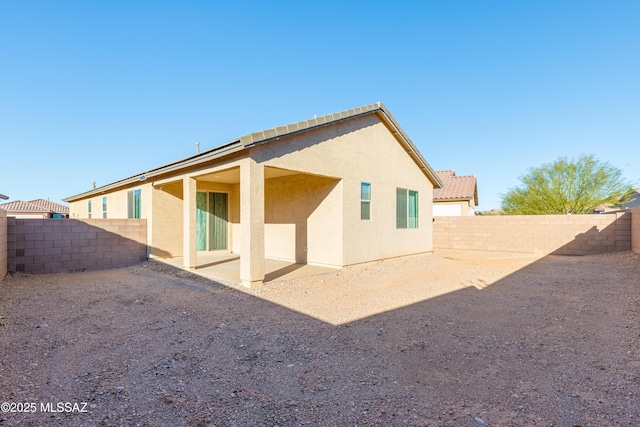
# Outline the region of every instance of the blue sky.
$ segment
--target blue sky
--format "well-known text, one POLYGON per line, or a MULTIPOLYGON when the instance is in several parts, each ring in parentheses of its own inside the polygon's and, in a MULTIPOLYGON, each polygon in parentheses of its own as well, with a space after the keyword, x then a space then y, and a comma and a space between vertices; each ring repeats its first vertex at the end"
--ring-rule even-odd
POLYGON ((206 150, 248 133, 379 101, 386 105, 434 169, 454 169, 458 175, 477 175, 481 211, 500 207, 500 198, 528 169, 564 156, 591 154, 622 169, 627 179, 639 184, 640 173, 640 1, 459 1, 379 2, 374 1, 274 2, 252 1, 216 2, 194 1, 22 2, 0 1, 0 192, 15 200, 49 198, 54 201, 103 185, 195 153, 195 140, 206 150))

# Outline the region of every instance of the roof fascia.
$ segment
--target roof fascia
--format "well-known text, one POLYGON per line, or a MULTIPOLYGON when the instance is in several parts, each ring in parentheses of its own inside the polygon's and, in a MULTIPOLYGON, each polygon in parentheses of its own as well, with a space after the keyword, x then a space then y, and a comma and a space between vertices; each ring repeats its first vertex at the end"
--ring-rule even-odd
POLYGON ((65 202, 70 202, 98 195, 114 189, 146 181, 148 179, 178 171, 179 170, 205 163, 220 157, 231 154, 244 149, 238 140, 232 142, 183 159, 115 182, 93 189, 89 191, 61 199, 65 202))

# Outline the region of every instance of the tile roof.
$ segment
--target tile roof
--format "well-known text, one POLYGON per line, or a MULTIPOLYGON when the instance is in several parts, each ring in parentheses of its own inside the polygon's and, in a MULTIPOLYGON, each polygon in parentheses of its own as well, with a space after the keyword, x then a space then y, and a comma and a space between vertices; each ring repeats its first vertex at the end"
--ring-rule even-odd
POLYGON ((477 187, 477 181, 476 177, 472 175, 462 176, 456 176, 454 170, 435 171, 444 184, 442 188, 434 188, 433 195, 434 201, 439 200, 474 200, 475 205, 478 206, 477 187))
POLYGON ((63 214, 69 214, 69 208, 68 206, 53 202, 43 199, 38 199, 27 202, 29 203, 46 209, 54 213, 63 214))
POLYGON ((226 155, 245 150, 257 145, 273 142, 285 136, 292 135, 369 114, 377 114, 390 129, 404 147, 408 154, 416 163, 436 189, 442 184, 435 172, 425 159, 411 140, 384 105, 378 102, 375 103, 286 125, 248 134, 230 142, 165 165, 76 195, 64 198, 63 201, 70 202, 78 200, 168 173, 176 172, 185 168, 203 164, 226 155))
POLYGON ((36 205, 31 203, 19 200, 6 203, 0 205, 0 208, 9 212, 23 212, 42 213, 46 213, 51 211, 47 209, 36 205))
POLYGON ((69 209, 68 207, 57 203, 42 199, 37 199, 27 202, 20 200, 18 200, 6 203, 0 205, 0 208, 6 211, 11 212, 46 213, 69 214, 69 209))

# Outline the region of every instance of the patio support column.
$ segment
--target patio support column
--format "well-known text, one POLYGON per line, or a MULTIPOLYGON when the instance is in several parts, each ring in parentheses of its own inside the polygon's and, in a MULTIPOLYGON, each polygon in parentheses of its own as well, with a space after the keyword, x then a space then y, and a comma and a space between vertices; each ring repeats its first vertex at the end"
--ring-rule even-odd
POLYGON ((183 180, 183 266, 186 268, 193 268, 197 267, 196 238, 196 179, 186 176, 183 180))
POLYGON ((252 285, 263 283, 265 273, 264 260, 265 251, 264 234, 264 166, 256 162, 253 158, 249 157, 243 161, 240 167, 240 221, 241 235, 240 278, 243 286, 248 287, 252 285))

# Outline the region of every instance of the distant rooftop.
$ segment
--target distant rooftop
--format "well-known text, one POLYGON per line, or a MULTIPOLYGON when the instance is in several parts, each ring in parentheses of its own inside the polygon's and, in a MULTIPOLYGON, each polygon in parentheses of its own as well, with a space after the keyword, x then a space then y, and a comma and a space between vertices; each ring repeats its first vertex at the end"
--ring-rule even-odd
POLYGON ((433 196, 434 201, 439 200, 474 200, 476 206, 478 205, 477 188, 477 180, 474 175, 456 176, 454 170, 444 170, 435 172, 443 183, 443 188, 434 188, 433 196))
POLYGON ((21 213, 48 213, 68 215, 69 209, 67 206, 43 199, 38 199, 27 202, 20 200, 18 200, 6 203, 0 205, 0 208, 8 212, 21 213))

